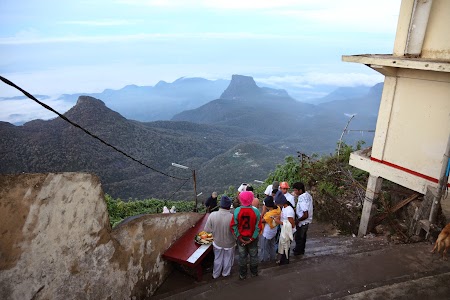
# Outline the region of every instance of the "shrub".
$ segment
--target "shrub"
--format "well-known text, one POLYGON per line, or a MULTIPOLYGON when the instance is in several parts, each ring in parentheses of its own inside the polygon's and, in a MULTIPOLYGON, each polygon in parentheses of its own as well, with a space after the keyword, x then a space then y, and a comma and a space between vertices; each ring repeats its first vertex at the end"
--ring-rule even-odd
MULTIPOLYGON (((120 198, 115 199, 106 193, 105 198, 109 215, 111 226, 114 227, 128 217, 144 214, 149 214, 162 213, 164 205, 170 209, 174 205, 177 212, 193 212, 196 203, 192 201, 175 201, 155 199, 136 200, 130 200, 126 202, 122 201, 120 198)), ((199 212, 204 212, 206 208, 202 207, 199 207, 199 212)))

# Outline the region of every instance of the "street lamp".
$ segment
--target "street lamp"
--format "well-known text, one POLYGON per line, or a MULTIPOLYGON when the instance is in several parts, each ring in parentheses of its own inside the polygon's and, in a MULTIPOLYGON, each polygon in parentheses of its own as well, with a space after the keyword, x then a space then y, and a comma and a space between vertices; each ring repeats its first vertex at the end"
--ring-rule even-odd
POLYGON ((350 114, 350 119, 348 121, 340 137, 338 144, 337 156, 339 160, 339 158, 340 150, 342 142, 342 140, 343 136, 347 129, 351 121, 355 116, 357 114, 352 114, 351 116, 350 114))
POLYGON ((190 169, 189 167, 175 163, 172 163, 172 166, 183 169, 187 170, 191 170, 192 171, 192 175, 194 183, 194 189, 195 199, 195 203, 194 212, 197 212, 197 208, 198 198, 196 197, 202 193, 198 194, 197 195, 196 184, 196 176, 195 169, 190 169))

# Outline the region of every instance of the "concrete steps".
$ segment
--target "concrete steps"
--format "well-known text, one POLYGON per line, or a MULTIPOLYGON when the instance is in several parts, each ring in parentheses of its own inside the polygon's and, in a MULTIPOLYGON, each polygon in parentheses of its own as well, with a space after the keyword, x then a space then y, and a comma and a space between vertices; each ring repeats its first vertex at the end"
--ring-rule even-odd
MULTIPOLYGON (((277 266, 273 263, 261 264, 259 277, 239 281, 237 273, 237 263, 233 268, 233 272, 230 277, 213 280, 210 273, 205 274, 203 282, 191 282, 177 288, 172 284, 173 290, 154 295, 152 299, 228 299, 235 297, 252 299, 259 295, 288 299, 334 299, 342 297, 346 299, 370 299, 367 293, 372 293, 381 297, 381 291, 395 284, 411 299, 420 294, 418 289, 414 292, 409 290, 412 285, 407 282, 417 282, 442 294, 442 290, 434 287, 434 280, 446 280, 450 274, 450 261, 443 262, 437 254, 432 256, 429 252, 433 246, 427 243, 420 243, 405 245, 395 245, 386 243, 383 237, 362 238, 319 236, 307 240, 307 254, 300 258, 293 256, 289 265, 277 266)), ((450 287, 447 283, 443 289, 450 294, 450 287)))

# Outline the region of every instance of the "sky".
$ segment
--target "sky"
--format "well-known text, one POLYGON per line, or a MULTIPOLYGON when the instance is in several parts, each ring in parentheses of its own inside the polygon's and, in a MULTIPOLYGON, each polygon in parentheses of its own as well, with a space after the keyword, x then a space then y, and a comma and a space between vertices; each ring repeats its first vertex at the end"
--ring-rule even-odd
MULTIPOLYGON (((106 88, 119 89, 129 84, 152 86, 161 80, 171 82, 181 77, 201 77, 209 79, 231 79, 232 74, 253 76, 257 82, 288 89, 298 87, 312 89, 322 84, 340 86, 373 85, 384 80, 381 75, 365 66, 341 61, 341 55, 392 53, 400 5, 400 0, 186 0, 38 0, 0 0, 0 74, 31 93, 55 96, 60 94, 101 92, 106 88)), ((22 94, 0 82, 0 98, 22 94)))

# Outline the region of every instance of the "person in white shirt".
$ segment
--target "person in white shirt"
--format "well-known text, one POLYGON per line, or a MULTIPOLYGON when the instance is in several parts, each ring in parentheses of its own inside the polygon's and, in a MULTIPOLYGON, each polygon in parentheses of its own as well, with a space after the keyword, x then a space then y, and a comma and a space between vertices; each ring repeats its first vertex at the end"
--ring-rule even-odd
POLYGON ((312 221, 313 217, 313 200, 310 194, 306 191, 303 182, 296 182, 293 186, 294 193, 298 198, 296 210, 297 220, 295 237, 296 245, 294 249, 293 248, 294 255, 303 255, 305 252, 306 241, 307 237, 307 233, 309 225, 312 221))
POLYGON ((264 193, 267 196, 272 196, 272 191, 274 190, 278 190, 279 186, 279 182, 274 180, 272 184, 267 186, 264 193))
POLYGON ((288 192, 289 188, 289 184, 286 182, 281 182, 279 186, 280 189, 283 194, 286 198, 291 204, 291 205, 295 210, 295 199, 293 195, 289 193, 288 192))
POLYGON ((246 189, 248 185, 247 183, 243 183, 239 186, 238 191, 240 193, 244 191, 246 191, 246 189))
MULTIPOLYGON (((270 196, 273 198, 278 190, 279 186, 279 182, 274 180, 272 184, 267 186, 264 193, 267 197, 271 197, 270 196)), ((266 207, 263 199, 263 205, 261 215, 263 217, 267 211, 267 207, 266 207)))
POLYGON ((280 265, 289 264, 289 255, 291 240, 293 239, 292 235, 294 234, 296 229, 295 222, 295 213, 294 209, 288 201, 281 191, 278 191, 274 198, 275 204, 279 206, 282 210, 280 216, 274 219, 276 224, 281 225, 281 230, 280 237, 278 245, 278 254, 276 263, 280 265), (282 234, 285 229, 287 229, 286 235, 282 234), (289 238, 285 237, 289 236, 289 238))

